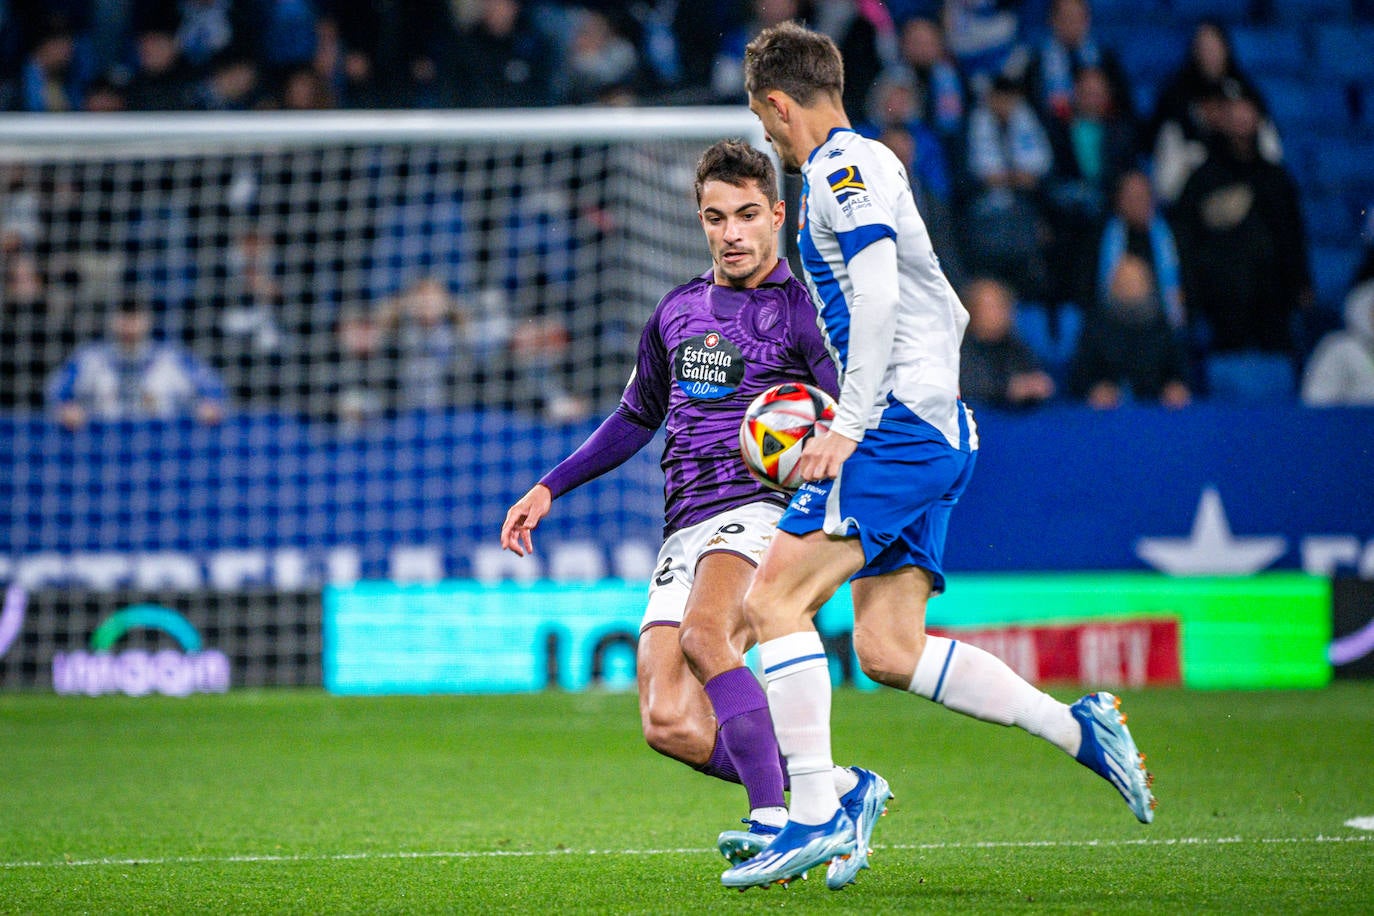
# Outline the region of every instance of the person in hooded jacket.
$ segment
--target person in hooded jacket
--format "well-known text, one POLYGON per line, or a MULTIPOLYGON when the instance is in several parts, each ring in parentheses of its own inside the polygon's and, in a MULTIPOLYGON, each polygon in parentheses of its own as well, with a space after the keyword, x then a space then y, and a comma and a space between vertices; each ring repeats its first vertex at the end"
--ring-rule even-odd
POLYGON ((1325 335, 1314 351, 1304 373, 1301 392, 1303 403, 1314 407, 1360 405, 1374 406, 1374 279, 1369 279, 1354 287, 1347 296, 1345 304, 1345 328, 1325 335))

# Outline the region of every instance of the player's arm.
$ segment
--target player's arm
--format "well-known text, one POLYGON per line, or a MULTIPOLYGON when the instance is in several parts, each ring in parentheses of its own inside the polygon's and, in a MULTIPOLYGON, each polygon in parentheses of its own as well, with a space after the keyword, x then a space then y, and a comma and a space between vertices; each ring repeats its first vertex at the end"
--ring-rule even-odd
POLYGON ((653 437, 654 429, 644 427, 625 416, 618 407, 588 438, 581 446, 547 474, 508 510, 501 532, 501 546, 521 556, 533 551, 531 532, 549 512, 553 499, 619 466, 645 446, 653 437))
POLYGON ((794 338, 793 345, 795 354, 808 369, 811 383, 834 398, 838 398, 840 391, 838 370, 815 319, 815 310, 808 296, 797 304, 798 317, 792 321, 794 338))
POLYGON ((648 444, 666 415, 669 371, 666 350, 656 330, 658 321, 651 320, 642 335, 637 363, 618 406, 575 451, 542 477, 540 481, 509 509, 501 530, 501 547, 522 556, 533 551, 531 532, 548 513, 555 498, 618 467, 648 444))
POLYGON ((834 421, 827 433, 816 437, 806 446, 799 464, 805 480, 833 479, 864 435, 868 417, 888 366, 894 341, 899 292, 896 245, 891 237, 883 237, 869 243, 847 259, 853 292, 850 306, 850 328, 847 363, 834 421))

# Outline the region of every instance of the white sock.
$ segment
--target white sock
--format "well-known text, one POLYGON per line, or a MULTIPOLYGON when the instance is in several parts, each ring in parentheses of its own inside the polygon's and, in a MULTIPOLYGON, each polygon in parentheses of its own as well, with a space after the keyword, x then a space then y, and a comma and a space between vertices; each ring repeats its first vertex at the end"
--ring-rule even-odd
POLYGON ((759 649, 771 715, 780 750, 787 760, 791 794, 789 818, 801 824, 819 824, 830 820, 839 807, 830 743, 831 682, 826 655, 818 633, 813 630, 806 630, 761 643, 759 649))
POLYGON ((832 770, 835 788, 838 796, 842 797, 856 787, 858 783, 858 776, 851 768, 836 765, 832 770))
POLYGON ((786 824, 788 817, 787 808, 779 806, 769 806, 752 809, 749 816, 751 820, 774 827, 780 828, 786 824))
POLYGON ((1054 744, 1072 756, 1077 753, 1081 739, 1081 728, 1067 706, 1025 681, 999 658, 970 644, 936 636, 928 636, 908 691, 975 718, 1007 726, 1015 725, 1054 744))

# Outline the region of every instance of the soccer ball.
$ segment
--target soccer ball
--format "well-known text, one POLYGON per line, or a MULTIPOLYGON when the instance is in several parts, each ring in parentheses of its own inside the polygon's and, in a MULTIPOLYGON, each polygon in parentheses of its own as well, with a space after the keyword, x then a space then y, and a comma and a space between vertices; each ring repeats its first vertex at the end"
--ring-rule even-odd
POLYGON ((801 383, 784 383, 770 388, 756 397, 747 408, 740 429, 740 447, 743 460, 751 475, 767 487, 782 491, 795 490, 802 482, 797 466, 806 441, 816 429, 827 430, 835 415, 835 401, 825 392, 813 386, 801 383))

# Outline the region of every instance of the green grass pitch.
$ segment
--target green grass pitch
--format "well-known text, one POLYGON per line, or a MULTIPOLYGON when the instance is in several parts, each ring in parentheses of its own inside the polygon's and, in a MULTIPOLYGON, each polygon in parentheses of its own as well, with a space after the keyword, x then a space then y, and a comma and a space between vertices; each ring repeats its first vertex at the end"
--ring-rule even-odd
POLYGON ((744 814, 744 793, 657 756, 641 744, 634 696, 619 694, 341 699, 312 691, 238 692, 219 697, 85 700, 23 695, 0 696, 0 913, 750 913, 764 911, 847 913, 1374 913, 1374 834, 1346 824, 1374 813, 1374 683, 1307 692, 1214 693, 1153 690, 1123 692, 1132 727, 1155 772, 1160 807, 1153 825, 1140 826, 1108 785, 1052 748, 1015 730, 981 724, 896 692, 837 691, 834 712, 836 758, 866 764, 886 774, 898 796, 874 834, 873 868, 841 893, 827 891, 820 870, 807 882, 741 894, 721 887, 713 837, 744 814))

